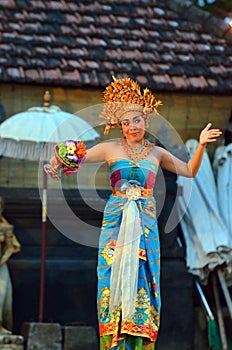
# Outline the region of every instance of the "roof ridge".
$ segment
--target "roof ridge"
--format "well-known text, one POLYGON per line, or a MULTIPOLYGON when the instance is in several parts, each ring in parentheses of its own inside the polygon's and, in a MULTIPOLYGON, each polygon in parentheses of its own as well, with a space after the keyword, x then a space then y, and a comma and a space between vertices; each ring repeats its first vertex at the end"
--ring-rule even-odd
POLYGON ((226 23, 221 19, 217 17, 211 13, 200 8, 195 5, 192 1, 186 0, 187 1, 179 0, 164 0, 166 5, 171 10, 181 14, 183 18, 189 21, 196 22, 202 25, 204 29, 205 29, 216 36, 220 38, 224 38, 231 46, 232 43, 232 30, 230 25, 226 23))

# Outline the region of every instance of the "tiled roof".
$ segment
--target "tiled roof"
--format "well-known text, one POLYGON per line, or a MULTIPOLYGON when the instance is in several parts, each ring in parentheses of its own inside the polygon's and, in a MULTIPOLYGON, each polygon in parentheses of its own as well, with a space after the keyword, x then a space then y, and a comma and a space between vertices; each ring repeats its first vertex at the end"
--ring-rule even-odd
POLYGON ((168 91, 178 91, 230 93, 232 89, 232 30, 230 26, 206 12, 194 6, 191 1, 175 0, 100 0, 96 1, 88 0, 51 0, 47 1, 37 0, 0 0, 0 78, 2 82, 10 82, 74 86, 105 87, 111 79, 112 73, 118 77, 128 75, 143 85, 152 89, 168 91))

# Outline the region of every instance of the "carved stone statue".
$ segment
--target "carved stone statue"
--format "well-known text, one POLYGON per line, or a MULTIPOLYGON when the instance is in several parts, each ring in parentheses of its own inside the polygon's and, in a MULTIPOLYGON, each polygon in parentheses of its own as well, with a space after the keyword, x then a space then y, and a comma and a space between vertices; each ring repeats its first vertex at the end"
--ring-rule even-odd
POLYGON ((12 329, 12 286, 7 264, 6 263, 13 253, 20 251, 20 245, 13 233, 14 226, 9 224, 2 214, 4 207, 4 201, 2 197, 0 197, 0 333, 11 333, 12 329))

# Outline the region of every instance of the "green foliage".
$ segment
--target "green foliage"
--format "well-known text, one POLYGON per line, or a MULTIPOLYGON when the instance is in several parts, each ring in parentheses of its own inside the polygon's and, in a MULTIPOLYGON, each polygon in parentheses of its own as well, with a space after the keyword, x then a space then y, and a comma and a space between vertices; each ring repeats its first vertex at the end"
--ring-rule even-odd
POLYGON ((70 161, 66 158, 67 154, 68 154, 67 149, 64 143, 65 142, 61 142, 60 144, 59 142, 58 154, 63 161, 69 166, 76 168, 77 167, 77 163, 70 161))

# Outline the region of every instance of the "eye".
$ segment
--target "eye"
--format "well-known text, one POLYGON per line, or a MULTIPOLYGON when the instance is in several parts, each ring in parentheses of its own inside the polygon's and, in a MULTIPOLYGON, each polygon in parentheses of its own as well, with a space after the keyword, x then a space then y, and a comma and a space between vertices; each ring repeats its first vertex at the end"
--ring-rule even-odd
POLYGON ((128 126, 129 124, 129 122, 127 121, 122 121, 122 125, 124 126, 128 126))
POLYGON ((141 118, 136 118, 135 121, 136 125, 137 124, 141 122, 141 118))

